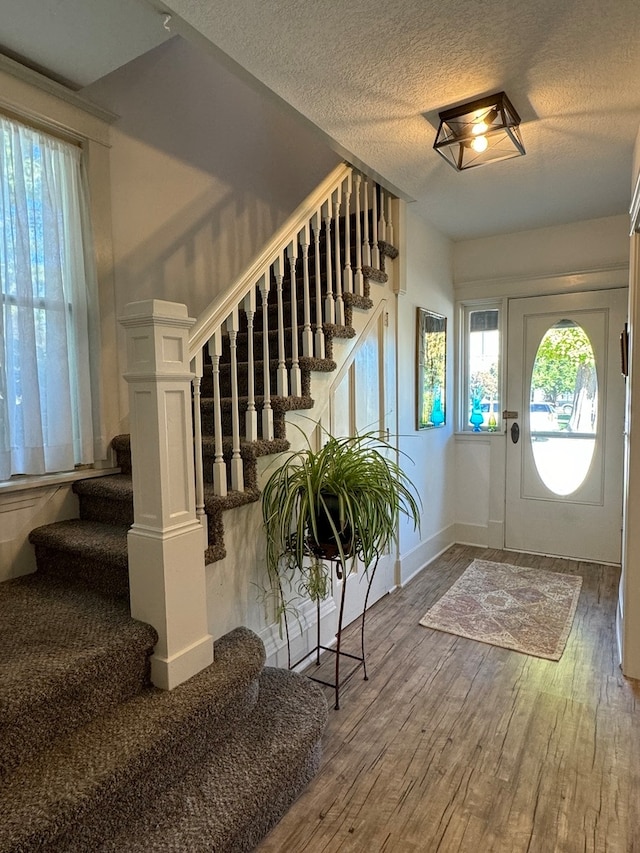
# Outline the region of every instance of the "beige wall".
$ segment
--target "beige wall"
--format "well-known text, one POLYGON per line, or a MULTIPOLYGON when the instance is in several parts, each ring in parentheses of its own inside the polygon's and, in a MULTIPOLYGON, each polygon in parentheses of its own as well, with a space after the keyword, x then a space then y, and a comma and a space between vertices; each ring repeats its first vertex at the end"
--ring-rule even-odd
MULTIPOLYGON (((630 242, 631 248, 629 311, 629 376, 627 382, 625 461, 625 490, 622 570, 617 618, 618 641, 623 673, 629 677, 640 678, 640 504, 637 497, 640 486, 640 402, 638 398, 640 383, 640 348, 636 344, 638 330, 640 326, 640 235, 635 234, 630 242)), ((631 188, 635 191, 640 173, 640 130, 636 140, 631 188)))
MULTIPOLYGON (((176 37, 85 89, 82 94, 120 115, 112 131, 111 171, 116 295, 116 314, 121 315, 127 302, 155 298, 186 303, 191 316, 197 317, 216 295, 224 292, 285 219, 339 160, 335 154, 281 109, 263 98, 199 48, 176 37)), ((126 388, 121 384, 121 411, 128 409, 126 388)), ((119 375, 126 369, 121 357, 118 365, 119 375)), ((120 429, 128 428, 124 418, 120 429)))
POLYGON ((454 281, 457 289, 474 282, 482 282, 493 286, 505 282, 513 289, 513 283, 522 280, 542 279, 565 274, 574 276, 579 272, 609 270, 628 266, 628 216, 622 215, 486 238, 459 242, 454 245, 454 281))
POLYGON ((452 243, 419 217, 407 205, 405 226, 400 245, 400 292, 397 305, 398 427, 401 450, 408 456, 400 461, 415 484, 423 503, 421 531, 414 531, 408 523, 403 523, 400 532, 399 581, 405 582, 437 554, 454 541, 454 444, 453 437, 454 415, 454 297, 452 278, 452 243), (418 431, 416 427, 416 314, 419 307, 431 310, 448 318, 446 394, 446 425, 441 428, 418 431))

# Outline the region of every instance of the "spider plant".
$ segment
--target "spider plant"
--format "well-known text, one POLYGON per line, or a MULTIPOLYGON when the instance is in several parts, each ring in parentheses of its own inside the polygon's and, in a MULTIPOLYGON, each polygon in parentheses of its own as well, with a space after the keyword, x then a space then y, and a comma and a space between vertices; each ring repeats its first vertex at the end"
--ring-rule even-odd
POLYGON ((359 557, 366 569, 375 564, 379 555, 386 550, 396 535, 400 515, 405 514, 418 528, 420 516, 419 499, 411 482, 392 456, 396 451, 391 444, 372 431, 363 434, 340 438, 328 435, 326 443, 316 452, 308 442, 305 448, 290 455, 270 477, 262 491, 262 511, 267 544, 266 549, 267 566, 274 590, 279 591, 283 613, 283 580, 291 587, 295 584, 298 594, 317 602, 328 594, 330 570, 323 560, 332 559, 348 574, 359 557))

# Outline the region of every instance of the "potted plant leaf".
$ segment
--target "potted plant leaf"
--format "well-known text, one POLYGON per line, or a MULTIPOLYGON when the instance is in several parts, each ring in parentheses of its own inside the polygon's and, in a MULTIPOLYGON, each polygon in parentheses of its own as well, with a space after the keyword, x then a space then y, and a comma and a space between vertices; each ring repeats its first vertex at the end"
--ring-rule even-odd
POLYGON ((359 558, 366 569, 374 571, 378 556, 384 552, 396 535, 400 515, 405 514, 418 528, 420 517, 419 499, 411 482, 394 458, 396 449, 374 431, 347 437, 328 436, 325 445, 315 451, 308 442, 305 448, 291 454, 269 478, 262 492, 262 506, 266 543, 266 560, 272 586, 278 595, 279 617, 285 613, 284 586, 294 587, 299 595, 316 602, 327 596, 332 569, 325 561, 335 561, 339 574, 342 569, 348 574, 359 558))

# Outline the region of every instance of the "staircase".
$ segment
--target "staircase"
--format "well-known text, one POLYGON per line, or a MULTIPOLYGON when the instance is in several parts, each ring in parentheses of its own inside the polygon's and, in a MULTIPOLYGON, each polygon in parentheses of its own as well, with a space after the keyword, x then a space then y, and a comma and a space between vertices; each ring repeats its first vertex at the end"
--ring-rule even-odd
MULTIPOLYGON (((228 505, 212 498, 227 498, 237 506, 238 493, 249 492, 249 499, 256 500, 255 459, 287 448, 286 411, 312 409, 311 373, 335 371, 334 348, 337 341, 355 337, 352 319, 354 310, 368 310, 374 306, 369 296, 370 282, 386 283, 385 261, 399 254, 392 243, 391 198, 364 176, 345 165, 335 170, 285 223, 272 242, 222 298, 211 304, 190 332, 190 354, 196 378, 194 390, 196 446, 203 448, 202 474, 196 465, 196 497, 198 514, 219 516, 219 509, 228 505)), ((223 556, 219 541, 214 541, 208 558, 223 556)))
MULTIPOLYGON (((371 310, 370 285, 387 283, 386 262, 397 257, 397 249, 379 235, 393 233, 389 213, 379 220, 376 209, 345 211, 336 200, 336 192, 343 192, 342 181, 353 178, 351 170, 343 166, 336 179, 332 175, 314 198, 305 202, 283 227, 270 248, 198 321, 191 335, 195 373, 196 447, 202 447, 198 513, 206 519, 209 539, 204 562, 211 563, 226 557, 223 513, 259 499, 258 459, 288 450, 286 412, 313 410, 312 374, 335 372, 334 350, 341 340, 354 339, 353 313, 371 310), (343 285, 347 268, 361 280, 346 291, 343 285), (240 462, 240 478, 234 477, 234 455, 240 462), (335 322, 339 297, 343 322, 335 322), (304 347, 305 321, 309 328, 308 346, 304 347), (366 263, 375 254, 380 268, 366 263), (306 248, 300 243, 306 227, 308 235, 306 248), (327 305, 332 305, 331 322, 326 321, 327 305), (293 389, 296 371, 299 376, 297 394, 293 389), (375 236, 375 250, 368 240, 375 236)), ((130 436, 122 435, 112 440, 121 474, 75 482, 73 489, 80 499, 80 519, 60 522, 33 530, 30 536, 41 569, 55 562, 57 573, 72 574, 78 565, 83 575, 91 571, 93 581, 127 597, 127 532, 134 520, 130 436)))
MULTIPOLYGON (((134 520, 130 436, 119 436, 112 441, 121 474, 75 482, 81 518, 38 528, 30 534, 38 565, 36 574, 0 585, 0 665, 0 760, 1 794, 0 851, 250 851, 270 829, 316 771, 326 712, 324 697, 313 684, 288 671, 264 668, 264 649, 258 637, 246 628, 236 629, 215 643, 214 664, 170 692, 156 690, 149 682, 149 657, 158 638, 152 627, 130 618, 127 532, 134 520)), ((278 235, 267 253, 195 324, 190 341, 194 370, 194 411, 196 457, 196 509, 208 528, 207 563, 224 558, 224 513, 259 498, 258 459, 287 449, 286 411, 313 409, 312 373, 335 371, 337 341, 354 337, 353 312, 370 309, 369 282, 386 282, 385 259, 396 257, 382 191, 375 190, 360 210, 360 188, 355 213, 348 207, 355 173, 345 166, 278 235)))
POLYGON ((0 638, 0 849, 1 853, 119 851, 172 852, 252 851, 301 791, 317 769, 326 714, 325 698, 309 681, 293 673, 264 667, 264 649, 258 637, 241 627, 216 642, 214 664, 171 692, 149 686, 147 661, 156 638, 153 628, 130 618, 126 602, 83 585, 39 573, 0 585, 0 616, 3 628, 0 638))

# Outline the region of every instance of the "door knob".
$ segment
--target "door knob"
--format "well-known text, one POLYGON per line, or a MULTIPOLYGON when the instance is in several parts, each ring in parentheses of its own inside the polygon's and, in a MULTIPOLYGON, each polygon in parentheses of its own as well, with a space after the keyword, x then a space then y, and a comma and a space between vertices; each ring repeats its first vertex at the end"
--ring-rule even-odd
POLYGON ((510 428, 512 442, 515 444, 519 441, 520 433, 518 422, 514 422, 510 428))

